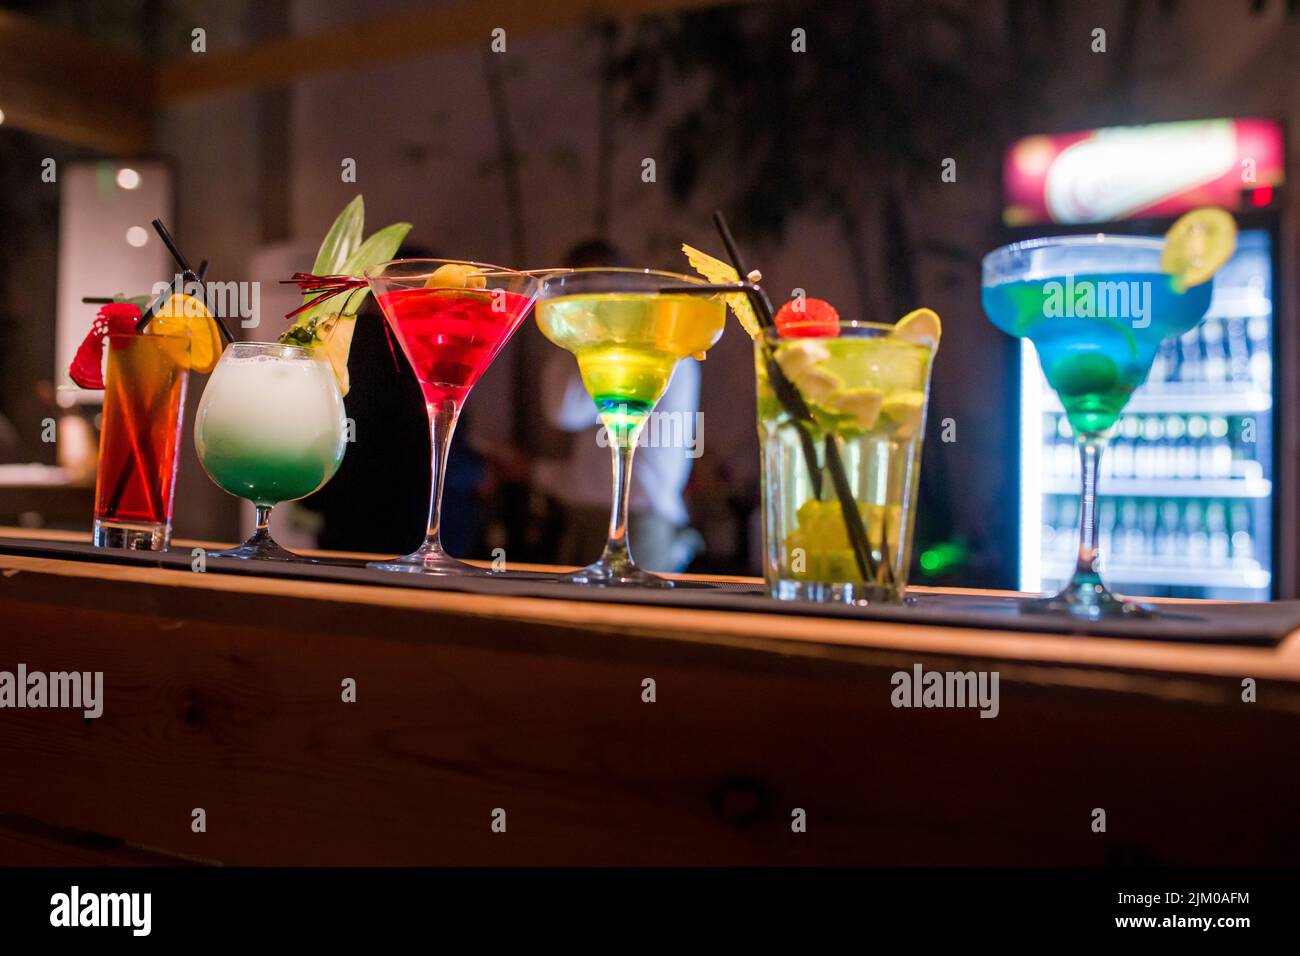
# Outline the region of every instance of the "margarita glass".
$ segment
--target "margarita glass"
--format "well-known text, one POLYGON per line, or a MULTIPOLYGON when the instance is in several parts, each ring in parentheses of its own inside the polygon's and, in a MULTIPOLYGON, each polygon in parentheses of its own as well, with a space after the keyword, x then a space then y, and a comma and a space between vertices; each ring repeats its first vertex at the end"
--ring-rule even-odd
POLYGON ((539 280, 536 276, 489 264, 448 260, 408 259, 383 262, 366 271, 366 277, 387 321, 415 373, 424 396, 429 423, 431 446, 431 482, 429 515, 425 541, 414 553, 401 558, 373 563, 368 566, 384 570, 445 575, 488 573, 450 557, 442 547, 439 530, 442 492, 448 450, 461 408, 474 385, 522 322, 536 298, 539 280))
POLYGON ((1033 341, 1047 380, 1059 397, 1080 448, 1082 467, 1079 554, 1072 579, 1058 595, 1027 602, 1027 608, 1075 613, 1092 619, 1115 615, 1151 614, 1149 609, 1114 595, 1104 585, 1099 574, 1098 529, 1095 510, 1100 456, 1131 393, 1145 380, 1162 340, 1191 330, 1203 317, 1211 301, 1211 281, 1180 291, 1176 278, 1161 270, 1163 239, 1097 234, 1029 240, 999 248, 984 258, 982 301, 988 317, 1004 332, 1033 341))
POLYGON ((275 343, 236 343, 227 347, 208 382, 196 413, 195 442, 200 461, 210 478, 227 493, 252 501, 256 510, 256 528, 252 536, 239 548, 211 553, 210 557, 306 561, 275 543, 269 532, 269 517, 275 503, 307 497, 331 479, 341 463, 346 447, 344 406, 337 381, 329 361, 302 347, 275 343))
POLYGON ((619 584, 668 587, 671 581, 640 569, 634 562, 627 536, 629 494, 633 453, 640 432, 666 388, 680 359, 702 355, 722 336, 726 305, 720 296, 702 294, 694 288, 707 284, 692 277, 665 272, 615 268, 590 268, 552 272, 545 276, 537 305, 537 322, 546 338, 575 355, 583 382, 609 435, 613 466, 613 496, 609 534, 601 559, 564 579, 572 582, 602 585, 619 584))

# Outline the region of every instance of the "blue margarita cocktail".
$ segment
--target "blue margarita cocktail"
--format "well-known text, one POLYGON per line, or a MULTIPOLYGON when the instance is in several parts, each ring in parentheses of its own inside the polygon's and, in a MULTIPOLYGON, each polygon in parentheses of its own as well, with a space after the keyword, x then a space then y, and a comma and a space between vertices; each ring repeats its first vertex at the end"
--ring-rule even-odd
POLYGON ((1025 602, 1025 608, 1069 612, 1095 619, 1116 614, 1149 614, 1151 610, 1110 594, 1099 576, 1095 511, 1099 457, 1132 392, 1144 382, 1162 341, 1193 329, 1203 318, 1211 302, 1212 274, 1231 254, 1236 232, 1227 214, 1212 209, 1192 216, 1214 213, 1207 228, 1215 230, 1209 242, 1192 230, 1193 253, 1182 248, 1187 236, 1180 234, 1179 254, 1170 256, 1170 240, 1102 234, 1033 239, 999 248, 984 258, 982 304, 991 321, 1005 332, 1034 342, 1046 379, 1057 393, 1080 447, 1083 473, 1080 550, 1073 579, 1054 597, 1025 602))

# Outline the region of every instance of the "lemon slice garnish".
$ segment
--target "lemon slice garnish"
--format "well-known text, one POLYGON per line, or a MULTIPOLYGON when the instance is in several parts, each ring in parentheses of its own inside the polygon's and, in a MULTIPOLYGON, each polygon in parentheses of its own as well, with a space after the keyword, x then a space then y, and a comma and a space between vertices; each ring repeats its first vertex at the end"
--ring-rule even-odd
MULTIPOLYGON (((683 244, 681 248, 686 255, 691 266, 703 277, 713 284, 725 284, 736 283, 740 281, 739 273, 731 265, 687 244, 683 244)), ((726 303, 751 339, 757 338, 760 332, 759 324, 748 296, 743 293, 735 293, 724 296, 726 303)))
POLYGON ((212 371, 219 357, 222 347, 220 333, 211 313, 201 301, 192 296, 176 293, 163 303, 146 327, 146 333, 168 336, 189 337, 183 343, 167 344, 163 346, 179 366, 204 374, 212 371))
POLYGON ((1237 229, 1232 216, 1221 208, 1207 207, 1193 210, 1180 217, 1166 233, 1160 264, 1162 271, 1171 275, 1176 289, 1180 292, 1210 280, 1235 252, 1237 229))
POLYGON ((896 337, 903 338, 916 344, 937 349, 941 335, 941 322, 939 317, 933 310, 926 308, 919 308, 907 314, 895 324, 892 334, 896 337))

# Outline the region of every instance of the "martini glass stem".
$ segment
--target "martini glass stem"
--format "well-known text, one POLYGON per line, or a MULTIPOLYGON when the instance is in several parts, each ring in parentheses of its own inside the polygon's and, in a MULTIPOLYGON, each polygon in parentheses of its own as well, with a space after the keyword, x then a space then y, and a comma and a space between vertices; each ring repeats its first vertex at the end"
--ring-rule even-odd
POLYGON ((1096 520, 1097 486, 1100 459, 1106 443, 1105 437, 1083 437, 1079 443, 1082 479, 1080 503, 1080 539, 1074 581, 1078 583, 1081 579, 1096 580, 1098 573, 1099 528, 1096 520))
POLYGON ((613 467, 613 492, 609 532, 601 563, 619 568, 633 565, 628 542, 628 519, 633 455, 635 451, 637 439, 641 429, 637 427, 625 433, 616 434, 610 430, 613 467))
POLYGON ((424 550, 438 554, 444 554, 440 539, 440 514, 448 452, 458 417, 458 409, 454 400, 444 399, 426 405, 429 422, 431 454, 431 486, 428 522, 424 550))

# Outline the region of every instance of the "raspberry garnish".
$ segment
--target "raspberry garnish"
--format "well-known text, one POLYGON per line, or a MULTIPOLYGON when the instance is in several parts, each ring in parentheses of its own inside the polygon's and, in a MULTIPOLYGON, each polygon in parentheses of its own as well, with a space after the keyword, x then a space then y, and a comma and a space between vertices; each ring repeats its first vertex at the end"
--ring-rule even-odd
POLYGON ((98 313, 87 336, 79 346, 69 369, 69 374, 73 382, 83 389, 102 390, 105 386, 103 378, 103 356, 105 336, 135 333, 135 324, 141 317, 141 310, 133 304, 123 302, 104 304, 98 313))
POLYGON ((827 301, 814 298, 807 298, 802 300, 792 300, 783 305, 776 315, 775 320, 778 333, 782 338, 831 337, 839 334, 839 315, 835 308, 827 301))

